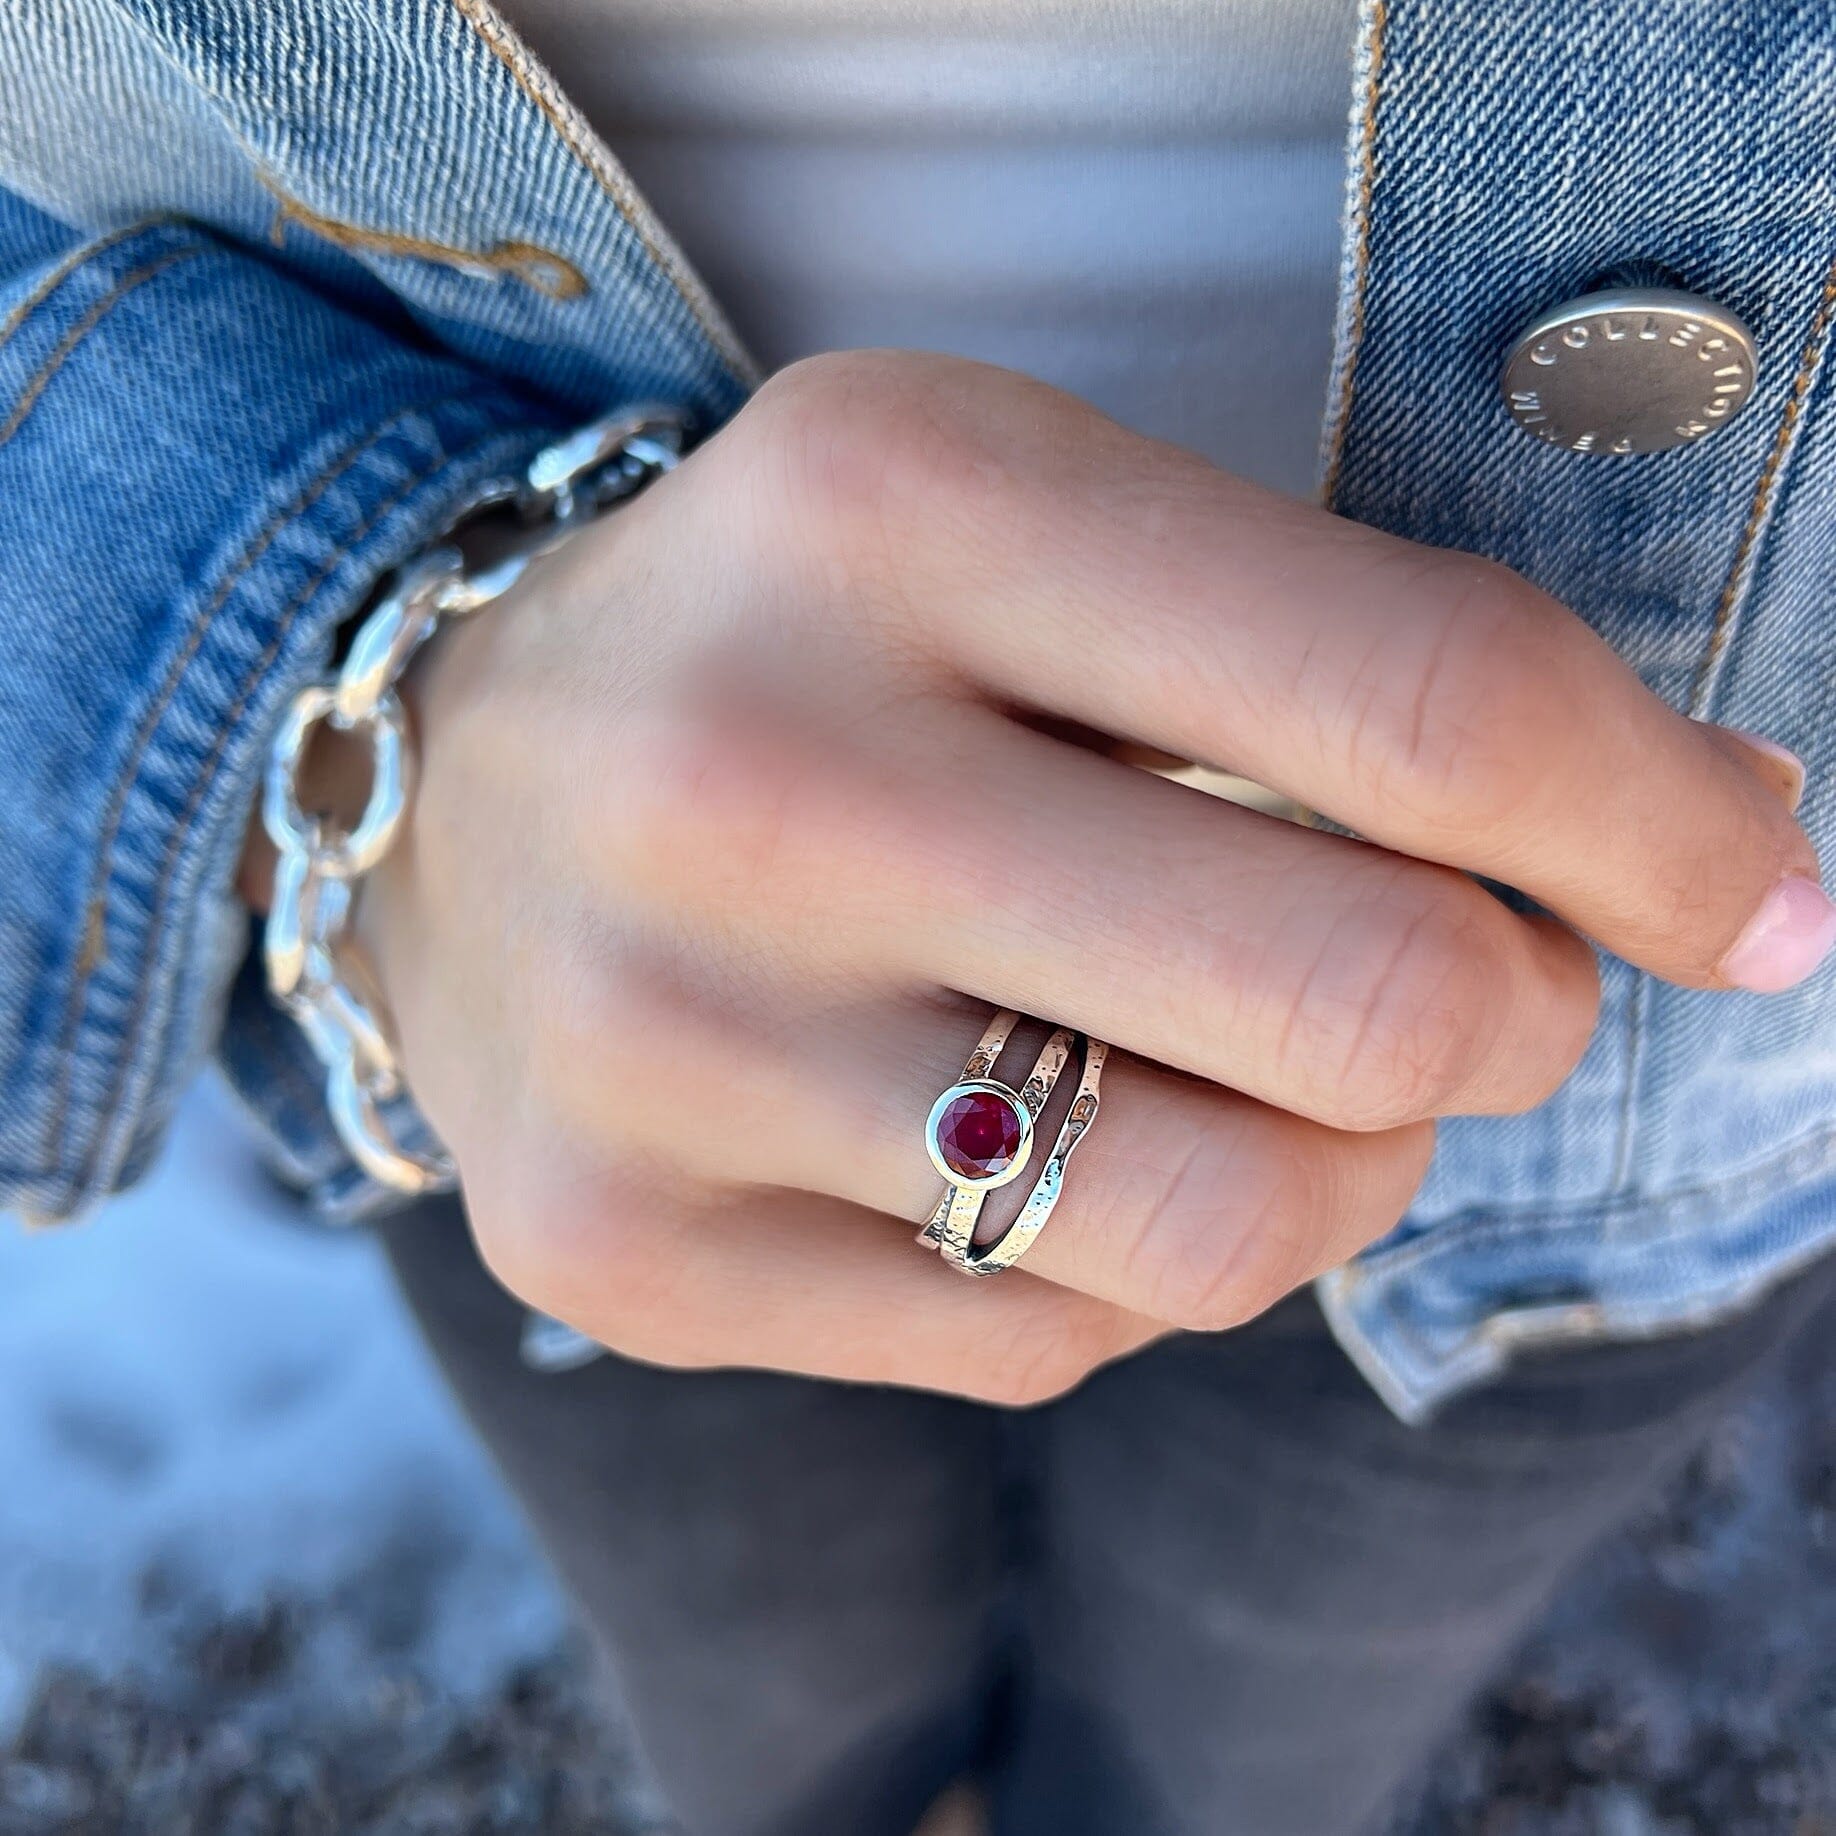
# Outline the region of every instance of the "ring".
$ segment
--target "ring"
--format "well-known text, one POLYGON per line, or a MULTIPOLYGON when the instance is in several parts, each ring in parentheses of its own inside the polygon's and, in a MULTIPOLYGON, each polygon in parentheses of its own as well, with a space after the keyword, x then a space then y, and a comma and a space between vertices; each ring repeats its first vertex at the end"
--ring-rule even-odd
POLYGON ((1098 1113, 1101 1072, 1109 1049, 1105 1043, 1061 1027, 1052 1033, 1022 1087, 1016 1090, 993 1077, 995 1066, 1020 1017, 1005 1009, 994 1017, 964 1067, 962 1077, 940 1095, 930 1112, 924 1139, 930 1159, 949 1188, 918 1236, 919 1243, 934 1246, 948 1263, 967 1275, 997 1275, 1017 1263, 1044 1229, 1061 1194, 1066 1163, 1098 1113), (1050 1154, 1019 1214, 997 1239, 978 1246, 973 1237, 988 1192, 1021 1178, 1031 1158, 1036 1121, 1075 1050, 1080 1060, 1079 1085, 1050 1154))

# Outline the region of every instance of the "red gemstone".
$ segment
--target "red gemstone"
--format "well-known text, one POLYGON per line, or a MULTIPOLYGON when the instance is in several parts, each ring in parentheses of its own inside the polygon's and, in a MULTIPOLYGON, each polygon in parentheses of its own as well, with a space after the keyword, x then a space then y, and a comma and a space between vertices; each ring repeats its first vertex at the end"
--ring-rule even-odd
POLYGON ((1022 1141, 1021 1120, 1011 1103, 987 1092, 968 1092, 954 1098, 943 1110, 936 1126, 937 1143, 943 1160, 960 1179, 985 1180, 1012 1167, 1022 1141))

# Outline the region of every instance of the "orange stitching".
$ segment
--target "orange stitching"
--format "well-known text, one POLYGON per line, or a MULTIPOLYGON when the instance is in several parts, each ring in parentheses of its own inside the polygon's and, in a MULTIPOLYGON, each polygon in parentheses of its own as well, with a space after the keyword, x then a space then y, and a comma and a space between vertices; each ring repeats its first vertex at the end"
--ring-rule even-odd
POLYGON ((1834 261, 1826 276, 1824 288, 1802 354, 1800 365, 1770 452, 1759 479, 1730 571, 1718 603, 1714 624, 1692 688, 1690 712, 1701 717, 1712 678, 1731 635, 1742 584, 1819 363, 1823 345, 1836 311, 1836 265, 1834 261))
POLYGON ((544 115, 568 151, 590 172, 678 294, 705 335, 742 380, 757 381, 759 370, 714 306, 678 251, 667 243, 646 204, 621 169, 605 155, 598 142, 544 72, 531 66, 531 61, 489 5, 480 0, 451 0, 452 4, 494 56, 503 64, 527 99, 544 115))
POLYGON ((517 240, 499 242, 482 253, 390 231, 372 230, 321 214, 286 192, 268 172, 258 170, 257 176, 279 206, 269 236, 277 247, 284 243, 284 226, 290 221, 340 247, 418 259, 496 275, 508 272, 540 293, 559 301, 581 297, 590 290, 585 275, 570 260, 537 244, 517 240))
POLYGON ((170 215, 143 219, 78 247, 57 264, 32 292, 18 304, 0 325, 0 347, 4 347, 30 314, 78 268, 127 239, 145 230, 179 221, 170 215))
POLYGON ((50 383, 82 342, 125 296, 167 268, 203 252, 199 247, 189 246, 170 251, 122 277, 67 332, 44 365, 28 383, 7 420, 0 428, 0 447, 4 447, 19 430, 50 383))
MULTIPOLYGON (((329 554, 319 569, 289 603, 225 717, 173 831, 156 880, 148 934, 156 939, 162 927, 173 875, 198 810, 209 789, 224 750, 253 693, 275 658, 302 609, 344 558, 392 509, 447 461, 447 454, 437 438, 432 460, 377 503, 356 529, 329 554)), ((124 1030, 124 1040, 131 1042, 143 1023, 153 981, 150 957, 137 988, 135 1003, 124 1030)), ((118 1070, 102 1108, 105 1117, 117 1110, 133 1052, 131 1046, 120 1054, 118 1070)), ((85 1187, 93 1180, 106 1135, 99 1135, 78 1184, 85 1187)))
POLYGON ((419 404, 399 411, 344 452, 297 497, 274 513, 258 532, 197 617, 137 735, 131 757, 111 799, 96 853, 96 865, 85 902, 84 944, 77 963, 78 975, 67 1003, 58 1046, 58 1080, 47 1125, 48 1158, 53 1164, 61 1156, 74 1068, 75 1041, 90 975, 106 958, 106 892, 112 854, 128 800, 152 740, 212 620, 283 528, 308 513, 325 492, 399 423, 427 406, 419 404))
POLYGON ((1360 154, 1350 314, 1347 332, 1347 351, 1333 412, 1333 444, 1322 487, 1322 500, 1329 508, 1336 494, 1353 394, 1356 367, 1365 325, 1365 298, 1370 259, 1370 216, 1376 178, 1376 136, 1388 17, 1387 0, 1372 0, 1368 30, 1369 66, 1359 130, 1360 154))

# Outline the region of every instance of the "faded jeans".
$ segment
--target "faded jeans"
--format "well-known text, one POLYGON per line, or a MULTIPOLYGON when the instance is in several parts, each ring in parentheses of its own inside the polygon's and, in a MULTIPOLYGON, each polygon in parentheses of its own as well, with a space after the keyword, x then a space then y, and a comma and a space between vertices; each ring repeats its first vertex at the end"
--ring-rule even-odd
POLYGON ((1533 1357, 1419 1429, 1397 1423, 1343 1358, 1308 1295, 1229 1335, 1179 1337, 1097 1375, 1064 1401, 1014 1414, 932 1396, 747 1373, 674 1374, 609 1357, 567 1376, 532 1375, 515 1358, 521 1311, 484 1275, 448 1202, 388 1226, 397 1272, 452 1382, 525 1504, 611 1659, 647 1754, 688 1836, 907 1836, 931 1798, 965 1774, 985 1782, 998 1836, 1349 1836, 1368 1830, 1581 1556, 1685 1460, 1774 1352, 1809 1332, 1836 1346, 1836 1265, 1825 1264, 1740 1319, 1701 1334, 1533 1357))

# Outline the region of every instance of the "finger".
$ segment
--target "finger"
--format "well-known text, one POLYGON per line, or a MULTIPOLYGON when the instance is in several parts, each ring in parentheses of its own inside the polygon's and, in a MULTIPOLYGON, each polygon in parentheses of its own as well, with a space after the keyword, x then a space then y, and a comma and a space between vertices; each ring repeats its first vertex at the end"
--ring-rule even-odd
POLYGON ((1778 988, 1808 971, 1836 933, 1836 914, 1817 892, 1814 850, 1747 756, 1661 702, 1580 620, 1509 572, 1475 558, 1418 547, 1260 490, 1186 453, 1134 436, 1067 395, 953 359, 910 358, 894 373, 884 357, 830 360, 779 391, 809 461, 805 474, 854 559, 846 591, 898 596, 925 637, 950 663, 1004 697, 1248 774, 1388 846, 1517 884, 1625 958, 1687 985, 1778 988))
MULTIPOLYGON (((1110 1301, 1128 1312, 1190 1330, 1215 1330, 1241 1323, 1385 1234, 1401 1216, 1425 1172, 1434 1132, 1427 1124, 1378 1134, 1349 1135, 1115 1052, 1103 1072, 1099 1116, 1078 1147, 1050 1222, 1025 1257, 1026 1272, 1110 1301)), ((603 1128, 614 1113, 624 1149, 695 1167, 704 1177, 821 1192, 903 1220, 909 1230, 929 1217, 944 1189, 924 1147, 924 1122, 938 1093, 955 1082, 989 1015, 982 1005, 958 1000, 909 998, 837 1014, 779 1037, 732 1018, 684 1008, 662 996, 652 1018, 665 1024, 677 1050, 670 1072, 595 1092, 574 1086, 579 1126, 603 1128)), ((1078 1080, 1072 1067, 1039 1118, 1029 1171, 985 1200, 983 1241, 1012 1219, 1029 1193, 1078 1080)), ((1019 1089, 1048 1030, 1028 1022, 1010 1043, 994 1074, 1019 1089)))
POLYGON ((772 727, 739 706, 711 713, 671 776, 694 789, 652 808, 649 840, 625 835, 602 869, 621 895, 671 905, 704 926, 720 912, 720 950, 750 975, 801 950, 795 971, 813 979, 843 967, 863 984, 950 987, 1087 1031, 1129 1051, 1341 1128, 1382 1129, 1442 1114, 1518 1110, 1545 1099, 1578 1060, 1596 1017, 1597 979, 1591 952, 1561 925, 1518 917, 1463 874, 1250 812, 1028 731, 977 705, 950 702, 916 722, 838 737, 772 727))
POLYGON ((1016 1406, 1042 1402, 1072 1387, 1097 1367, 1150 1341, 1164 1330, 1093 1298, 1016 1272, 1001 1280, 968 1281, 912 1241, 910 1230, 891 1219, 812 1194, 756 1191, 719 1195, 639 1175, 598 1170, 589 1155, 569 1165, 545 1149, 540 1172, 517 1185, 465 1183, 467 1203, 481 1251, 499 1278, 526 1301, 629 1357, 680 1368, 751 1367, 841 1380, 904 1385, 1016 1406))

